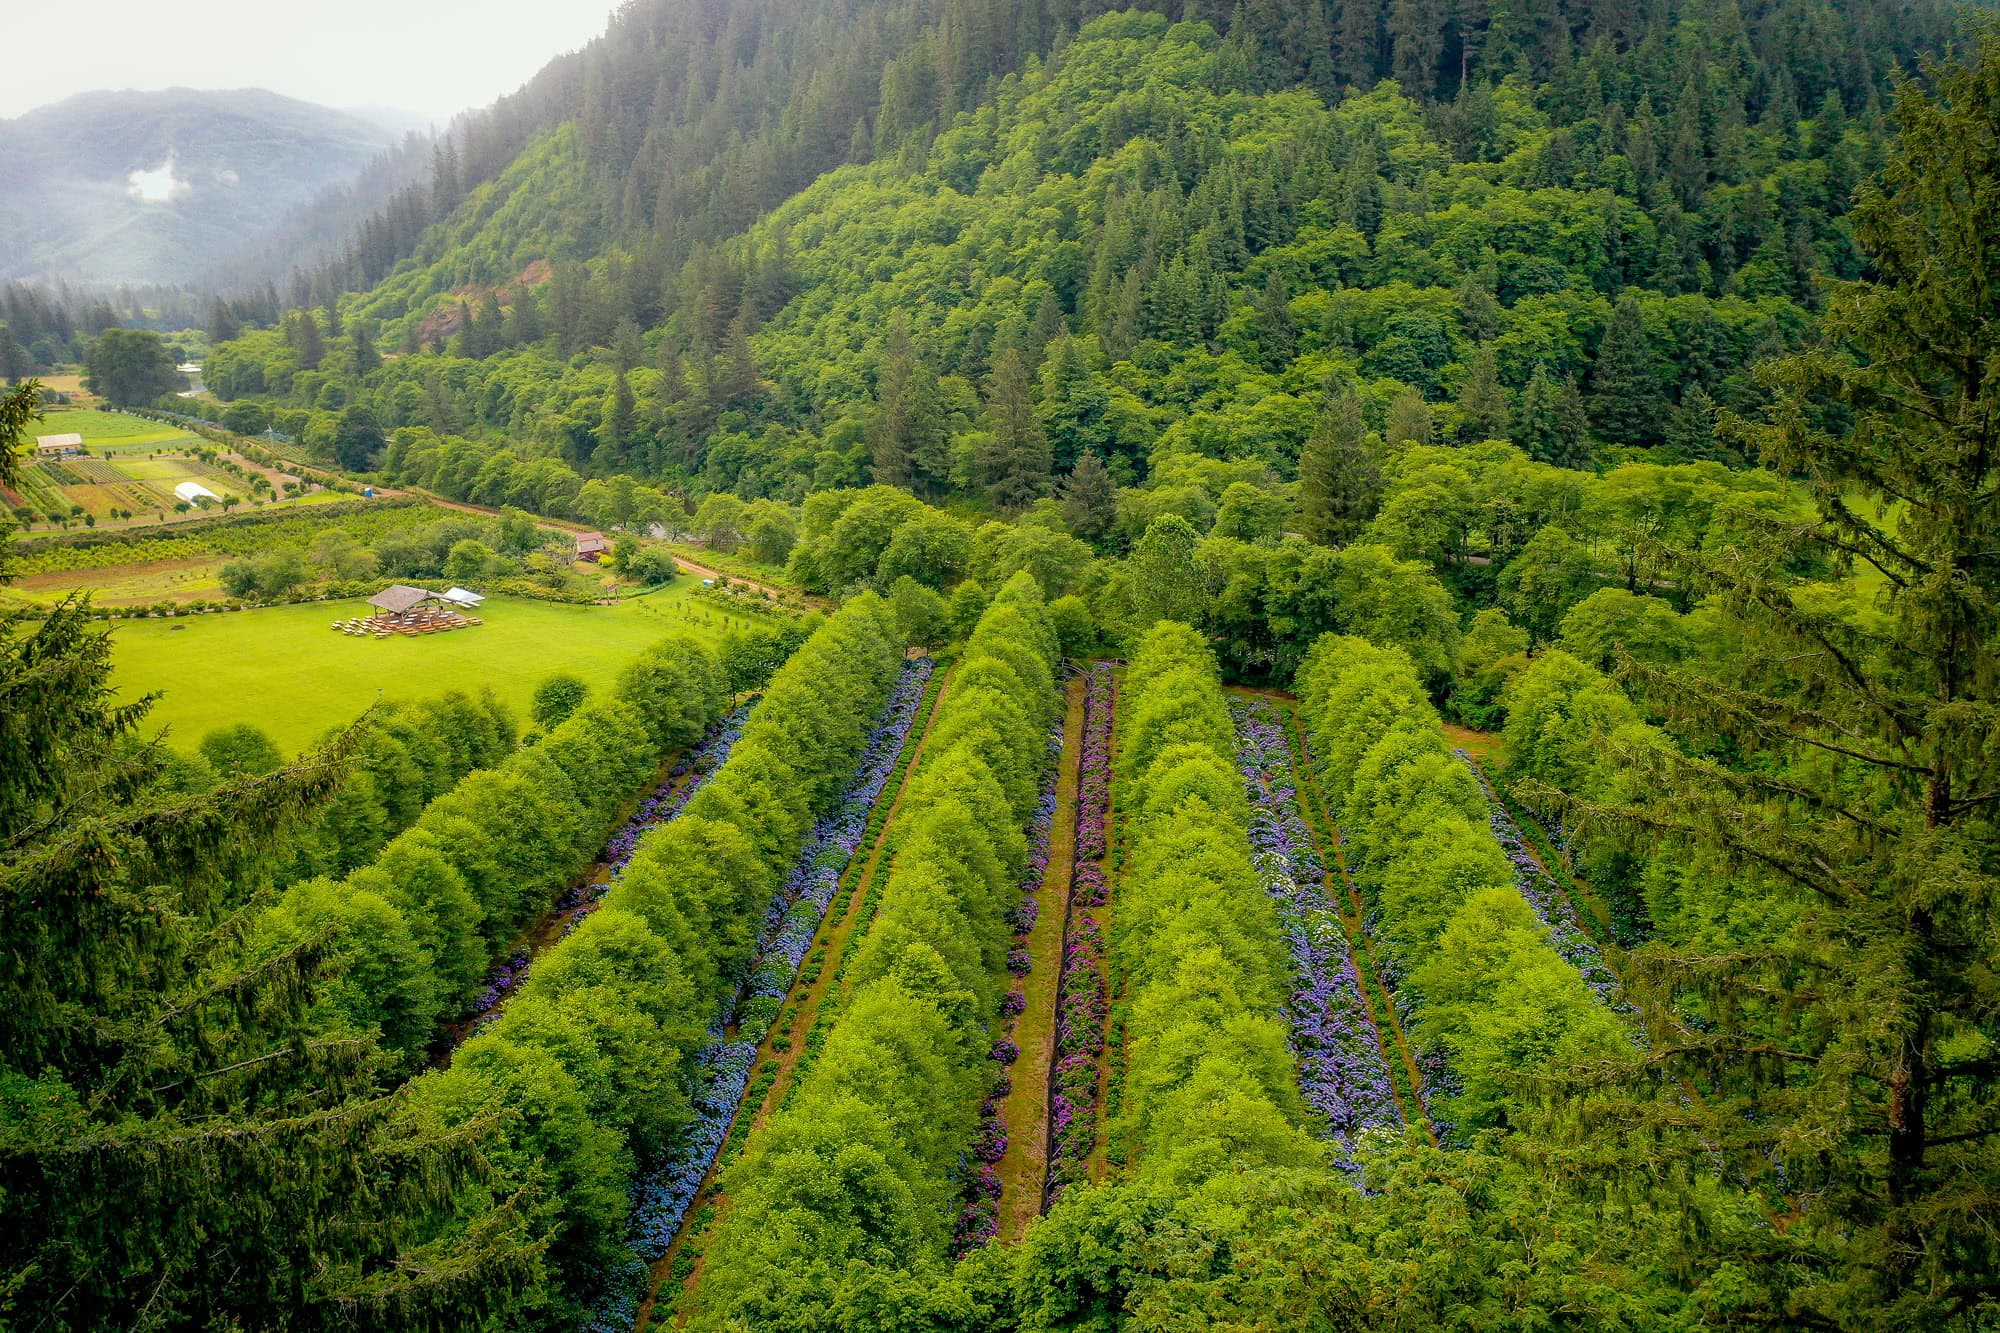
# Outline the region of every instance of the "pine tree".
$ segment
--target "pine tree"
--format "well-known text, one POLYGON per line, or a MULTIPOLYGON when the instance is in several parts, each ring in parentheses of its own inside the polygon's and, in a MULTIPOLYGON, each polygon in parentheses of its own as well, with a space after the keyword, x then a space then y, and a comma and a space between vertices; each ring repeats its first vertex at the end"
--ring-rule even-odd
POLYGON ((1550 379, 1545 367, 1539 367, 1516 403, 1510 430, 1512 441, 1538 462, 1569 468, 1588 469, 1592 462, 1588 438, 1588 423, 1580 394, 1571 378, 1559 385, 1550 379))
POLYGON ((380 354, 376 350, 371 329, 366 322, 357 321, 353 325, 352 346, 353 373, 358 377, 364 377, 379 369, 382 363, 380 354))
POLYGON ((1080 458, 1062 486, 1062 511, 1064 524, 1076 538, 1095 544, 1101 543, 1109 536, 1116 519, 1116 490, 1108 470, 1097 452, 1087 451, 1080 458))
POLYGON ((1421 393, 1414 389, 1407 389, 1391 402, 1385 433, 1385 441, 1392 448, 1407 444, 1427 445, 1433 443, 1434 429, 1432 412, 1421 393))
POLYGON ((997 505, 1009 508, 1023 507, 1047 491, 1050 465, 1049 443, 1036 414, 1024 358, 1018 350, 1010 347, 997 358, 988 385, 988 413, 992 423, 995 452, 983 480, 990 498, 997 505))
POLYGON ((1351 393, 1341 392, 1329 400, 1299 459, 1299 503, 1301 532, 1310 541, 1320 545, 1341 546, 1352 540, 1375 515, 1383 489, 1379 469, 1367 446, 1366 428, 1359 402, 1351 393))
POLYGON ((1962 1321, 2000 1286, 2000 1250, 1986 1221, 2000 1208, 1999 975, 1990 965, 2000 918, 2000 671, 2000 442, 1993 363, 2000 354, 2000 293, 1988 280, 2000 231, 2000 35, 1985 33, 1974 66, 1940 68, 1898 91, 1898 136, 1879 184, 1864 188, 1851 218, 1873 278, 1833 288, 1817 345, 1766 367, 1777 398, 1760 424, 1724 419, 1776 472, 1801 479, 1813 496, 1811 518, 1774 520, 1748 550, 1669 549, 1673 577, 1705 590, 1738 653, 1709 673, 1622 664, 1625 679, 1719 759, 1684 758, 1667 746, 1619 746, 1638 799, 1576 810, 1707 850, 1740 875, 1777 879, 1798 900, 1798 925, 1748 948, 1641 959, 1657 1004, 1703 1015, 1701 1026, 1661 1023, 1650 1059, 1663 1075, 1662 1119, 1693 1118, 1723 1177, 1762 1180, 1781 1167, 1793 1235, 1835 1237, 1802 1277, 1789 1256, 1752 1240, 1725 1262, 1769 1262, 1800 1322, 1943 1328, 1962 1321), (1797 589, 1784 570, 1802 556, 1866 563, 1879 590, 1841 604, 1797 589))
POLYGON ((1256 307, 1258 336, 1266 367, 1273 370, 1281 369, 1290 363, 1296 346, 1296 327, 1290 313, 1288 291, 1282 271, 1274 268, 1259 296, 1256 307))
POLYGON ((1476 442, 1503 436, 1507 429, 1510 413, 1509 396, 1499 380, 1496 357, 1490 345, 1482 345, 1473 352, 1457 404, 1460 416, 1459 435, 1463 441, 1476 442))
POLYGON ((1040 421, 1051 450, 1054 467, 1059 471, 1071 469, 1085 452, 1108 453, 1111 437, 1106 418, 1109 397, 1083 354, 1082 340, 1064 335, 1052 344, 1042 367, 1040 421))
POLYGON ((899 312, 891 324, 884 351, 877 368, 876 413, 869 431, 871 478, 879 485, 910 487, 912 468, 904 415, 907 384, 915 371, 916 356, 910 341, 907 320, 899 312))
POLYGON ((312 310, 308 308, 296 312, 292 318, 291 331, 291 344, 301 367, 310 370, 318 369, 324 357, 325 347, 321 333, 312 310))
POLYGON ((621 369, 615 374, 612 389, 606 396, 597 433, 597 448, 592 459, 602 460, 605 468, 617 468, 625 463, 632 445, 636 420, 636 405, 627 374, 621 369))
POLYGON ((1660 374, 1637 300, 1629 291, 1619 299, 1599 344, 1592 370, 1588 403, 1591 420, 1602 439, 1617 445, 1645 445, 1658 442, 1665 405, 1660 386, 1660 374))
POLYGON ((1712 397, 1697 383, 1688 387, 1679 405, 1672 409, 1666 432, 1666 444, 1676 458, 1686 461, 1698 461, 1716 458, 1719 450, 1716 434, 1716 406, 1712 397))

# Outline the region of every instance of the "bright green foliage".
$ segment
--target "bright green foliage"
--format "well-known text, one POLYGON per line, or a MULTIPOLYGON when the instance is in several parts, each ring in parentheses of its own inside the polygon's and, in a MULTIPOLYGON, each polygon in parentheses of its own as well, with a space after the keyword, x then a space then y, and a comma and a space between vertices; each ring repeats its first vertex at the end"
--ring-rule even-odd
MULTIPOLYGON (((1631 1049, 1625 1032, 1585 985, 1583 977, 1550 946, 1546 929, 1514 886, 1512 868, 1487 825, 1487 798, 1471 771, 1452 752, 1404 654, 1350 638, 1329 638, 1316 648, 1298 676, 1307 727, 1346 837, 1348 862, 1380 916, 1379 937, 1388 974, 1398 978, 1403 1005, 1415 1014, 1414 1039, 1454 1071, 1456 1091, 1432 1088, 1431 1109, 1463 1131, 1504 1122, 1535 1080, 1584 1061, 1615 1060, 1631 1049)), ((1510 737, 1536 710, 1510 691, 1510 737)))
POLYGON ((91 631, 80 600, 69 600, 29 631, 16 616, 0 616, 0 751, 0 930, 11 965, 0 970, 0 1143, 0 1260, 13 1310, 47 1312, 77 1328, 126 1323, 144 1309, 163 1324, 233 1326, 357 1319, 379 1328, 425 1327, 441 1299, 461 1318, 505 1320, 535 1249, 509 1216, 478 1234, 433 1240, 430 1223, 449 1216, 460 1190, 478 1188, 476 1134, 447 1136, 411 1119, 398 1101, 369 1097, 374 1057, 363 1033, 318 1021, 338 989, 362 989, 376 970, 422 977, 426 968, 396 913, 372 894, 343 895, 338 911, 370 945, 355 967, 329 969, 338 952, 320 931, 265 959, 231 959, 232 946, 257 924, 273 851, 341 789, 358 732, 295 767, 210 788, 161 747, 132 739, 150 701, 111 703, 108 636, 91 631))
POLYGON ((992 1077, 987 1051, 1026 838, 1059 697, 1054 688, 1055 644, 1034 579, 1021 573, 1001 589, 969 638, 949 690, 937 707, 922 766, 901 799, 894 859, 877 916, 857 948, 846 982, 852 989, 818 1058, 725 1181, 731 1205, 709 1247, 695 1328, 821 1327, 902 1274, 940 1273, 959 1185, 952 1170, 972 1136, 980 1094, 992 1077))
POLYGON ((1285 996, 1284 950, 1274 909, 1252 869, 1248 836, 1249 811, 1235 767, 1235 737, 1211 651, 1189 627, 1169 621, 1154 627, 1138 646, 1120 691, 1120 771, 1146 806, 1129 824, 1132 850, 1120 883, 1113 945, 1130 980, 1129 1046, 1117 1134, 1140 1179, 1191 1189, 1232 1171, 1320 1162, 1321 1149, 1303 1130, 1293 1063, 1277 1013, 1285 996))
POLYGON ((575 675, 556 672, 537 684, 531 703, 531 715, 537 726, 551 730, 566 720, 584 703, 589 693, 587 684, 575 675))

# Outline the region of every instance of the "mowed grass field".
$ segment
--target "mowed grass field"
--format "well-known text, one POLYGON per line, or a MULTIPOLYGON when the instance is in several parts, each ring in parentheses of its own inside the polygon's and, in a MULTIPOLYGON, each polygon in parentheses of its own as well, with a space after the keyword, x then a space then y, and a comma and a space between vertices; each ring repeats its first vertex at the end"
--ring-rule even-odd
POLYGON ((167 726, 174 746, 191 750, 210 729, 244 721, 262 727, 283 752, 296 753, 379 699, 416 699, 491 686, 526 726, 532 691, 548 674, 566 670, 589 682, 594 694, 608 690, 621 670, 642 650, 670 632, 682 631, 713 639, 754 622, 694 599, 694 579, 666 590, 610 606, 577 607, 504 597, 491 597, 481 610, 484 625, 417 638, 349 637, 330 628, 333 621, 368 613, 363 601, 314 604, 161 620, 114 622, 114 683, 122 701, 152 690, 162 693, 143 728, 150 733, 167 726))
POLYGON ((171 425, 115 412, 90 409, 53 409, 45 412, 44 417, 29 426, 30 437, 70 433, 82 434, 87 449, 100 456, 128 452, 148 452, 162 448, 203 443, 198 437, 171 425))

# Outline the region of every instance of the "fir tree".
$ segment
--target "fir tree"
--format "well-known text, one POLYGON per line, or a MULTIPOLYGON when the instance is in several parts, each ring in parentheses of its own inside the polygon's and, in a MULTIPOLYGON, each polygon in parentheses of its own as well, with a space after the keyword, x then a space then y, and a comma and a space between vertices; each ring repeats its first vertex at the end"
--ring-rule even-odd
POLYGON ((1458 401, 1460 438, 1470 443, 1503 436, 1507 429, 1510 413, 1508 394, 1499 381, 1495 355, 1490 345, 1482 345, 1472 354, 1458 401))
POLYGON ((1062 511, 1064 524, 1075 537, 1094 544, 1101 544, 1111 531, 1116 519, 1116 490, 1108 471, 1096 451, 1085 451, 1064 483, 1062 490, 1062 511))
POLYGON ((1012 508, 1025 506, 1047 491, 1050 465, 1049 443, 1036 414, 1024 358, 1018 350, 1010 347, 997 358, 988 385, 988 413, 991 420, 994 448, 982 479, 991 500, 999 506, 1012 508))
POLYGON ((1296 328, 1289 310, 1289 296, 1282 272, 1274 268, 1259 296, 1256 307, 1258 336, 1266 367, 1273 370, 1281 369, 1292 361, 1296 343, 1296 328))
POLYGON ((1058 470, 1072 469, 1085 452, 1109 453, 1110 433, 1105 418, 1109 398, 1084 356, 1080 340, 1065 336, 1052 343, 1042 370, 1040 421, 1052 452, 1053 466, 1058 470))
POLYGON ((1591 420, 1602 439, 1617 445, 1643 445, 1658 442, 1665 405, 1661 391, 1659 370, 1636 298, 1628 292, 1619 299, 1599 344, 1592 370, 1588 403, 1591 420))
POLYGON ((1329 400, 1299 459, 1299 502, 1301 530, 1308 540, 1321 545, 1341 546, 1352 540, 1373 517, 1382 493, 1382 481, 1377 464, 1367 448, 1366 429, 1359 402, 1352 394, 1341 392, 1329 400))
POLYGON ((1683 757, 1668 746, 1619 745, 1641 797, 1628 804, 1575 804, 1581 813, 1707 849, 1741 874, 1777 878, 1799 903, 1799 925, 1755 947, 1640 959, 1662 1014, 1699 1012, 1702 1024, 1662 1023, 1651 1061, 1663 1075, 1661 1118, 1694 1121, 1724 1175, 1763 1180, 1779 1165, 1795 1235, 1832 1237, 1803 1273, 1784 1252, 1751 1241, 1728 1260, 1778 1265, 1767 1275, 1805 1322, 1949 1328, 2000 1289, 2000 1251, 1986 1222, 2000 1206, 1999 974, 1989 965, 2000 905, 2000 672, 2000 448, 1995 435, 2000 293, 1989 281, 2000 231, 2000 36, 1987 33, 1972 66, 1937 69, 1902 86, 1895 109, 1900 135, 1879 184, 1863 189, 1852 222, 1874 277, 1833 288, 1818 347, 1773 362, 1765 373, 1778 394, 1762 423, 1723 422, 1776 470, 1804 480, 1816 502, 1811 518, 1769 523, 1762 543, 1726 556, 1694 545, 1667 550, 1674 577, 1705 590, 1740 653, 1711 672, 1622 664, 1626 680, 1713 753, 1755 756, 1752 764, 1683 757), (1800 590, 1784 571, 1804 555, 1867 564, 1880 580, 1865 609, 1800 590))
POLYGON ((297 311, 291 321, 291 342, 300 366, 309 370, 318 369, 325 354, 325 344, 313 312, 310 308, 297 311))
POLYGON ((1385 441, 1392 448, 1406 444, 1428 445, 1433 442, 1434 428, 1432 411, 1420 392, 1414 389, 1408 389, 1391 402, 1385 433, 1385 441))

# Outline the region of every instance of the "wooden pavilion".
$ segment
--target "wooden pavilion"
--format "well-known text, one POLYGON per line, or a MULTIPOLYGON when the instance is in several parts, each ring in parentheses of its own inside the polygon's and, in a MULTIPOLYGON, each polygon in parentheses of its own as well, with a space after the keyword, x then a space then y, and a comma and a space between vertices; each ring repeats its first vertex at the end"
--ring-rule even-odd
POLYGON ((461 600, 410 585, 395 584, 366 600, 373 610, 368 617, 334 621, 332 629, 351 635, 384 639, 394 635, 410 636, 431 634, 482 624, 482 618, 465 614, 456 603, 461 600))

